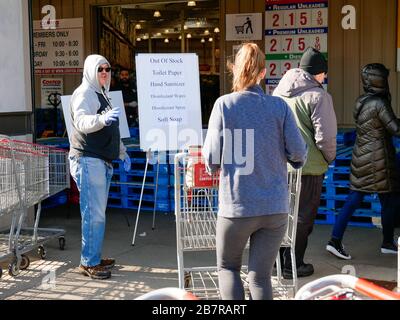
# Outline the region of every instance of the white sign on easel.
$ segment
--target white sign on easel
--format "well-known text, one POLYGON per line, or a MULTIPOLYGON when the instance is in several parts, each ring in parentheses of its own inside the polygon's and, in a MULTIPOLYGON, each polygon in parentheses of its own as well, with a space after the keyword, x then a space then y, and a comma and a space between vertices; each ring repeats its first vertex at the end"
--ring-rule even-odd
POLYGON ((140 147, 143 151, 175 151, 187 149, 191 145, 202 145, 202 125, 200 91, 199 63, 197 54, 137 54, 136 59, 137 85, 139 113, 140 147))
MULTIPOLYGON (((120 136, 122 138, 130 138, 130 133, 125 112, 123 100, 122 91, 115 91, 113 92, 109 92, 108 95, 109 96, 113 106, 121 110, 119 118, 119 122, 120 136)), ((71 114, 70 109, 70 101, 72 96, 62 96, 61 99, 64 118, 67 131, 69 138, 71 135, 73 130, 71 114)))
MULTIPOLYGON (((137 85, 139 113, 140 148, 147 153, 147 159, 132 242, 134 246, 135 241, 146 179, 147 171, 152 152, 173 151, 182 151, 193 145, 203 145, 200 91, 199 63, 197 54, 137 54, 136 59, 137 85)), ((155 199, 153 211, 153 230, 155 227, 155 215, 157 200, 158 180, 160 159, 157 153, 157 166, 155 186, 155 199)))

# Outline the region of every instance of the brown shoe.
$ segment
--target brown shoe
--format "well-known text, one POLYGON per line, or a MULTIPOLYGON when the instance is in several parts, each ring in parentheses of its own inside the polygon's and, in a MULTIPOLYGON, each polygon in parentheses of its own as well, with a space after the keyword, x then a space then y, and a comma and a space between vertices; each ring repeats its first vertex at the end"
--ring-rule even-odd
POLYGON ((112 269, 115 265, 115 259, 109 258, 103 258, 105 259, 101 259, 100 264, 104 269, 108 270, 112 269))
POLYGON ((81 265, 79 267, 80 272, 87 276, 92 277, 90 278, 99 280, 106 279, 107 279, 111 277, 111 272, 100 265, 95 266, 93 267, 89 267, 81 265))

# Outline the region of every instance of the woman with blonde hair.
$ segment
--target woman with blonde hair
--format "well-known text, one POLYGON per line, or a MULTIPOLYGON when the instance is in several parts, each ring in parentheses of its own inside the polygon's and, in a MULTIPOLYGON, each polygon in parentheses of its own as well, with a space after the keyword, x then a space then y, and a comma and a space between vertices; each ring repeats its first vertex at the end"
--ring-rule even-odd
POLYGON ((307 148, 291 111, 288 106, 282 99, 266 95, 260 85, 266 74, 265 63, 265 55, 255 43, 245 43, 236 55, 233 63, 229 63, 233 76, 233 92, 221 97, 216 101, 210 118, 208 131, 203 150, 208 171, 214 173, 220 170, 219 205, 216 234, 217 240, 217 261, 220 292, 223 299, 232 300, 244 299, 244 291, 240 276, 243 252, 247 242, 250 237, 249 260, 248 264, 249 272, 248 276, 251 299, 272 299, 271 275, 274 262, 286 230, 289 207, 289 200, 287 178, 287 161, 295 168, 303 167, 306 159, 307 148), (243 149, 246 153, 243 157, 243 149))

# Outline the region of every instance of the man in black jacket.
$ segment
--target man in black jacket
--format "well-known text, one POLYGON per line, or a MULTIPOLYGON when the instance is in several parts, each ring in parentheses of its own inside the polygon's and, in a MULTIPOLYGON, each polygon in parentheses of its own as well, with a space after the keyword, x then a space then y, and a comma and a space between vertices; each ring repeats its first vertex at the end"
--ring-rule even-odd
POLYGON ((381 248, 381 253, 397 253, 397 247, 394 241, 394 228, 396 216, 400 210, 400 179, 399 170, 396 166, 396 158, 395 149, 393 145, 392 136, 400 136, 400 121, 395 115, 392 109, 388 82, 389 70, 382 64, 375 63, 366 65, 362 70, 362 80, 365 93, 357 99, 354 115, 357 129, 357 137, 353 151, 351 165, 350 187, 351 191, 344 206, 338 215, 331 239, 326 248, 331 253, 339 258, 348 260, 352 257, 343 249, 342 239, 347 225, 354 211, 359 208, 365 195, 372 193, 378 193, 382 209, 383 242, 381 248))
POLYGON ((111 90, 114 91, 122 91, 124 104, 128 123, 130 127, 134 126, 138 126, 138 105, 137 100, 138 102, 137 92, 136 88, 130 78, 129 69, 121 68, 119 75, 119 81, 116 87, 111 90))

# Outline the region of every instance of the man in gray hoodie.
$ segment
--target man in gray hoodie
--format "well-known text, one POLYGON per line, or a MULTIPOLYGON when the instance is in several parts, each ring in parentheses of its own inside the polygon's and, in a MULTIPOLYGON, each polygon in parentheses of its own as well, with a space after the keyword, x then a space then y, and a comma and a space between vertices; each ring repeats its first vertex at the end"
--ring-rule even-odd
POLYGON ((70 104, 71 115, 73 122, 73 131, 70 137, 70 152, 69 157, 71 174, 80 192, 80 204, 82 223, 82 243, 80 272, 94 279, 108 279, 111 275, 111 268, 115 265, 115 260, 101 257, 105 228, 105 214, 110 184, 113 173, 112 161, 118 159, 124 160, 124 169, 129 172, 131 165, 130 159, 120 138, 119 125, 119 109, 112 105, 108 95, 111 79, 111 66, 105 58, 99 55, 89 55, 85 61, 82 83, 73 93, 70 104))
MULTIPOLYGON (((327 62, 322 54, 314 48, 309 47, 304 53, 300 62, 300 68, 291 69, 284 76, 272 95, 282 97, 290 107, 296 118, 297 124, 308 146, 308 152, 307 161, 302 171, 302 186, 300 198, 295 253, 296 257, 297 275, 301 277, 312 275, 314 271, 313 265, 304 263, 304 257, 308 242, 308 238, 312 231, 320 202, 320 198, 324 176, 328 166, 336 158, 336 146, 337 124, 331 95, 325 91, 322 85, 328 70, 327 62)), ((285 278, 292 278, 292 273, 289 248, 284 253, 284 267, 283 274, 285 278)))

